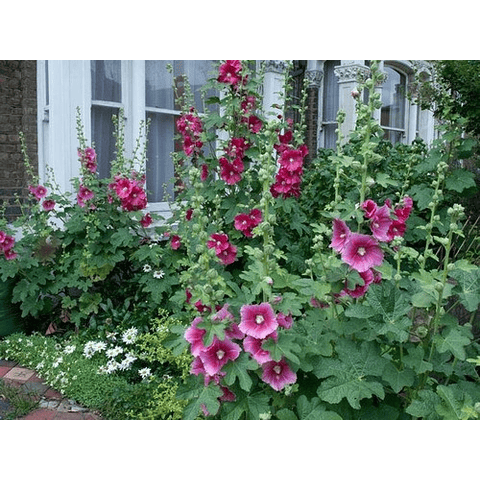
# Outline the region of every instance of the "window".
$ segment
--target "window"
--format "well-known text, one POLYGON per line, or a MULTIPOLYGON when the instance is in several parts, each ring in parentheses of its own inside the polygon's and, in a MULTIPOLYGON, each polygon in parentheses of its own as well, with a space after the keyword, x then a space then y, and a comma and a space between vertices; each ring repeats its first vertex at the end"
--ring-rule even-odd
POLYGON ((384 138, 394 143, 402 142, 406 136, 406 100, 405 96, 406 92, 406 75, 386 65, 384 69, 387 75, 387 79, 383 86, 382 91, 381 125, 385 133, 384 138))
POLYGON ((76 130, 76 108, 80 107, 86 137, 89 143, 94 143, 97 151, 99 176, 104 179, 110 175, 110 165, 115 153, 114 127, 111 116, 124 110, 125 130, 125 147, 127 156, 132 154, 139 132, 140 123, 148 118, 151 122, 149 134, 146 171, 149 208, 168 214, 165 192, 172 196, 174 171, 171 153, 182 147, 174 144, 175 120, 180 114, 181 107, 174 99, 173 81, 181 92, 183 88, 183 74, 187 75, 198 111, 203 112, 200 89, 213 72, 212 61, 186 61, 102 60, 60 60, 46 61, 39 60, 37 64, 39 153, 39 172, 41 179, 45 179, 48 166, 54 171, 57 182, 62 191, 72 190, 70 179, 79 175, 79 164, 76 152, 78 145, 76 130), (167 72, 167 63, 172 65, 173 73, 167 72))
POLYGON ((322 122, 323 138, 324 148, 336 148, 337 136, 335 132, 338 126, 337 123, 336 118, 339 107, 339 92, 338 79, 334 72, 334 68, 342 63, 339 61, 326 61, 324 65, 323 95, 322 122))

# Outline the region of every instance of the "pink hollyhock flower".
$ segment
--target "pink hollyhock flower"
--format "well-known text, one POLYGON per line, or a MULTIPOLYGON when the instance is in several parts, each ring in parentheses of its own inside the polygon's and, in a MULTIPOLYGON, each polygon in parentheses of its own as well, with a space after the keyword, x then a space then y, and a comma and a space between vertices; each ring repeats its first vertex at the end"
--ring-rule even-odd
POLYGON ((224 386, 220 385, 221 391, 222 389, 223 395, 217 399, 220 401, 223 402, 233 402, 236 400, 236 396, 231 390, 224 386))
POLYGON ((14 260, 18 255, 14 250, 10 249, 8 250, 6 250, 3 252, 6 259, 7 260, 14 260))
POLYGON ((343 261, 359 272, 363 272, 375 266, 378 266, 382 264, 384 255, 382 250, 379 246, 377 240, 368 235, 353 233, 351 233, 341 253, 341 257, 343 261))
POLYGON ((388 232, 393 220, 392 221, 390 208, 386 204, 380 208, 377 208, 375 212, 371 218, 370 227, 373 235, 377 240, 382 241, 389 241, 388 232))
POLYGON ((77 201, 79 205, 83 207, 85 206, 85 202, 93 198, 95 196, 94 195, 93 191, 86 187, 82 185, 80 185, 79 190, 77 194, 77 201))
POLYGON ((132 181, 126 178, 120 178, 112 185, 115 189, 117 195, 120 199, 124 199, 129 197, 132 191, 134 184, 132 181))
POLYGON ((256 106, 256 97, 252 96, 247 96, 245 100, 242 101, 241 106, 243 113, 247 113, 250 111, 254 110, 256 106))
POLYGON ((147 205, 146 193, 138 184, 134 184, 131 191, 129 197, 122 199, 122 209, 129 211, 135 211, 144 209, 147 205))
POLYGON ((199 355, 203 362, 206 373, 212 376, 220 372, 221 369, 228 361, 237 359, 241 350, 239 346, 228 339, 222 341, 215 337, 211 345, 206 349, 200 352, 199 355))
POLYGON ((275 150, 281 154, 282 153, 289 148, 290 143, 291 143, 293 138, 293 134, 291 130, 287 130, 284 134, 279 134, 278 137, 280 143, 274 145, 275 150))
POLYGON ((45 211, 50 211, 54 209, 55 207, 55 201, 51 199, 46 199, 42 204, 43 207, 45 211))
POLYGON ((257 338, 250 336, 246 336, 243 342, 243 346, 245 351, 251 354, 252 358, 258 362, 256 363, 263 364, 273 360, 269 351, 262 349, 263 343, 269 338, 273 338, 276 343, 278 338, 278 334, 276 331, 266 336, 264 339, 257 338))
POLYGON ((298 170, 294 172, 289 171, 285 168, 281 167, 275 178, 276 182, 271 187, 271 193, 275 198, 281 195, 285 198, 292 196, 299 197, 300 193, 301 177, 302 172, 298 170))
POLYGON ((227 154, 233 159, 237 158, 242 159, 244 156, 245 152, 250 146, 243 136, 239 138, 232 138, 229 143, 229 146, 225 150, 227 154))
POLYGON ((192 217, 193 213, 193 208, 192 210, 191 208, 187 210, 185 215, 185 219, 188 221, 190 221, 192 217))
POLYGON ((192 297, 192 294, 188 288, 185 290, 186 298, 186 303, 189 304, 192 297))
POLYGON ((245 336, 246 335, 242 332, 241 332, 237 324, 236 323, 232 323, 227 327, 226 327, 224 331, 227 338, 232 339, 242 340, 245 336))
POLYGON ((285 315, 284 313, 280 312, 277 315, 277 321, 279 326, 284 328, 286 329, 290 329, 293 324, 293 319, 292 315, 285 315))
POLYGON ((213 323, 214 322, 221 322, 225 320, 234 320, 234 316, 232 314, 229 310, 229 304, 226 303, 218 310, 212 318, 213 323))
POLYGON ((203 362, 199 356, 196 356, 192 362, 191 366, 190 373, 197 376, 200 375, 206 375, 206 372, 204 367, 203 362))
POLYGON ((408 219, 410 214, 413 207, 413 200, 409 197, 405 197, 402 202, 403 202, 403 207, 397 206, 397 207, 394 211, 395 214, 398 220, 404 222, 408 219))
POLYGON ((202 351, 206 348, 203 342, 206 330, 198 328, 198 324, 203 321, 203 317, 196 317, 193 321, 190 327, 188 327, 184 334, 184 338, 191 344, 191 351, 192 355, 197 356, 202 351))
POLYGON ((34 187, 30 185, 28 188, 29 188, 30 193, 32 193, 38 201, 39 200, 40 200, 46 196, 47 192, 47 190, 45 186, 39 185, 36 187, 34 187))
POLYGON ((197 310, 201 313, 207 312, 211 312, 211 308, 207 306, 204 305, 201 301, 202 300, 198 300, 194 305, 197 310))
POLYGON ((365 218, 370 219, 374 216, 376 212, 378 207, 376 203, 372 200, 368 198, 361 206, 365 213, 365 218))
POLYGON ((292 150, 286 149, 281 155, 279 161, 280 165, 281 165, 291 172, 301 172, 303 165, 303 156, 300 150, 292 150))
POLYGON ((240 60, 228 60, 220 65, 219 70, 219 74, 217 80, 221 83, 226 83, 235 86, 241 81, 241 74, 242 66, 240 60))
POLYGON ((219 254, 217 254, 217 256, 220 260, 220 262, 224 265, 228 265, 235 262, 237 254, 237 247, 234 246, 228 243, 228 247, 219 254))
POLYGON ((364 283, 363 285, 358 285, 352 290, 345 288, 342 292, 347 295, 349 295, 354 298, 358 298, 364 295, 368 289, 370 284, 374 281, 374 272, 370 269, 363 272, 359 272, 360 277, 363 279, 364 283))
POLYGON ((206 164, 202 164, 201 169, 201 175, 200 177, 202 181, 205 181, 208 177, 208 166, 206 164))
POLYGON ((387 241, 392 241, 395 237, 400 236, 398 237, 403 237, 406 230, 406 225, 403 220, 393 220, 391 224, 387 233, 387 241))
POLYGON ((261 129, 263 125, 263 123, 259 118, 254 115, 252 115, 248 117, 248 126, 249 130, 253 133, 258 133, 261 129))
POLYGON ((286 361, 283 359, 278 362, 272 361, 266 363, 262 365, 263 372, 262 376, 262 380, 270 385, 274 390, 279 391, 283 389, 285 385, 295 383, 297 379, 296 373, 292 371, 290 367, 286 361))
POLYGON ((348 227, 344 221, 337 218, 333 220, 333 227, 332 240, 330 246, 331 248, 340 253, 344 250, 346 244, 351 233, 350 229, 348 227))
POLYGON ((170 240, 171 248, 174 250, 176 250, 180 248, 181 246, 181 240, 179 236, 177 235, 173 235, 170 240))
POLYGON ((15 238, 9 235, 7 235, 3 232, 0 233, 4 234, 2 236, 3 239, 0 242, 1 249, 4 251, 10 250, 14 246, 15 242, 15 238))
POLYGON ((234 219, 234 225, 235 229, 242 232, 245 236, 249 237, 253 237, 252 229, 259 225, 262 220, 262 214, 260 210, 256 209, 252 209, 248 214, 241 214, 237 215, 234 219))
POLYGON ((148 213, 144 215, 140 221, 141 225, 145 228, 146 228, 151 225, 153 221, 151 216, 150 213, 148 213))
POLYGON ((227 234, 212 234, 211 236, 211 240, 207 241, 207 247, 209 248, 213 248, 215 249, 215 253, 218 255, 223 251, 228 249, 229 243, 229 239, 227 234))
POLYGON ((224 157, 219 158, 219 163, 221 168, 220 175, 223 180, 229 185, 233 185, 237 183, 242 179, 241 174, 244 169, 244 165, 241 159, 237 157, 231 163, 224 157))
POLYGON ((276 330, 278 326, 278 323, 274 313, 273 309, 269 303, 264 303, 260 304, 243 305, 240 310, 241 321, 239 325, 240 331, 255 338, 262 339, 276 330))

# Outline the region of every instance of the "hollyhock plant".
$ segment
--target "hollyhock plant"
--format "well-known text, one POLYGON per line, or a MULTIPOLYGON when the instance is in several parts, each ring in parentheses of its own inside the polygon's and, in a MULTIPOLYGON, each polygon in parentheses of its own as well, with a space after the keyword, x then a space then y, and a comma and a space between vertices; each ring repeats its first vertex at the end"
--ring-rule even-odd
POLYGON ((391 217, 391 212, 390 208, 386 204, 380 208, 377 208, 371 217, 370 228, 374 237, 380 241, 389 241, 389 237, 388 232, 393 221, 391 217))
POLYGON ((228 249, 229 241, 228 235, 224 234, 220 234, 216 233, 218 234, 212 234, 210 238, 212 239, 208 241, 207 242, 207 247, 210 248, 214 248, 215 250, 216 255, 222 254, 221 253, 221 252, 228 249))
POLYGON ((281 312, 280 311, 277 315, 277 321, 279 326, 286 329, 290 329, 292 327, 293 323, 293 318, 291 314, 287 315, 281 312))
POLYGON ((82 164, 89 173, 95 174, 97 170, 97 155, 94 149, 90 147, 88 147, 83 150, 78 149, 78 155, 80 158, 82 164))
POLYGON ((247 237, 253 237, 252 230, 261 223, 262 219, 262 214, 260 210, 256 209, 252 209, 248 214, 241 214, 237 215, 234 219, 234 226, 236 230, 240 231, 247 237))
POLYGON ((235 343, 228 339, 220 340, 216 337, 215 337, 211 345, 204 350, 200 351, 199 355, 204 365, 205 371, 211 376, 218 374, 222 368, 228 361, 235 360, 239 355, 241 351, 240 347, 235 343))
POLYGON ((228 244, 228 247, 219 254, 217 254, 217 256, 222 264, 225 265, 229 265, 235 262, 237 254, 237 249, 234 245, 228 244))
POLYGON ((47 192, 47 188, 42 185, 37 185, 39 186, 33 187, 31 184, 28 188, 31 194, 33 194, 37 200, 40 200, 46 196, 47 192))
POLYGON ((374 216, 376 212, 378 207, 376 203, 372 200, 368 198, 360 207, 364 210, 365 214, 364 213, 365 218, 370 219, 374 216))
POLYGON ((246 140, 242 137, 237 137, 231 139, 225 151, 227 155, 234 159, 236 158, 243 159, 246 151, 250 146, 246 140))
POLYGON ((149 227, 152 224, 153 220, 150 214, 151 213, 148 213, 144 215, 140 221, 141 225, 145 228, 149 227))
POLYGON ((383 262, 384 254, 376 239, 370 236, 362 234, 351 233, 341 253, 342 260, 358 272, 364 272, 372 267, 381 265, 383 262))
POLYGON ((245 334, 258 339, 263 339, 276 330, 278 326, 278 323, 273 309, 269 303, 264 302, 260 304, 243 305, 240 310, 241 321, 238 328, 245 334))
POLYGON ((246 121, 247 124, 248 122, 248 127, 251 132, 255 134, 259 132, 263 126, 263 122, 256 116, 254 115, 250 115, 246 121))
POLYGON ((77 200, 78 204, 82 207, 85 207, 86 203, 85 202, 92 199, 94 196, 94 192, 88 188, 83 185, 80 185, 77 195, 77 200))
POLYGON ((201 173, 200 177, 202 181, 206 181, 206 180, 208 177, 208 165, 206 164, 202 164, 201 169, 201 173))
POLYGON ((304 156, 300 150, 292 150, 286 149, 288 150, 283 151, 279 160, 280 165, 286 169, 291 172, 297 172, 301 175, 303 164, 303 160, 304 156))
POLYGON ((297 379, 296 373, 292 371, 288 363, 282 358, 279 362, 271 361, 264 364, 262 366, 263 371, 262 376, 262 380, 270 385, 274 390, 279 391, 283 389, 287 384, 294 384, 297 379))

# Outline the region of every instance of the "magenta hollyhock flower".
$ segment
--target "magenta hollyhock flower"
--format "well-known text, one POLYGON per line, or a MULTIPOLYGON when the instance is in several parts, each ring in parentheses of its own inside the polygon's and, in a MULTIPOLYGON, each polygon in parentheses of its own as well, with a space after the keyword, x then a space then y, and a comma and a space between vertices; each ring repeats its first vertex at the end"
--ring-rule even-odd
POLYGON ((237 157, 231 163, 224 157, 219 158, 219 163, 221 168, 220 175, 223 180, 229 185, 233 185, 239 182, 242 178, 241 174, 244 169, 244 165, 241 159, 237 157))
POLYGON ((253 237, 252 229, 259 225, 262 220, 262 214, 260 210, 256 209, 252 209, 248 214, 241 214, 237 215, 234 219, 234 225, 235 229, 242 232, 245 236, 249 237, 253 237))
POLYGON ((221 83, 226 83, 235 86, 241 81, 241 74, 242 66, 240 60, 228 60, 220 65, 219 70, 219 74, 217 80, 221 83))
POLYGON ((79 190, 77 194, 77 201, 79 205, 83 207, 85 206, 85 202, 93 198, 94 196, 94 192, 88 188, 83 185, 80 185, 79 190))
POLYGON ((208 168, 207 164, 202 164, 201 167, 201 175, 200 177, 202 181, 205 181, 208 177, 208 168))
POLYGON ((0 242, 1 249, 4 251, 10 250, 14 246, 15 242, 15 238, 2 232, 3 233, 2 238, 3 238, 0 242))
POLYGON ((186 303, 189 304, 192 297, 192 294, 188 288, 185 290, 186 298, 186 303))
POLYGON ((200 375, 206 375, 206 372, 204 367, 203 362, 199 356, 195 356, 193 360, 191 366, 190 373, 197 376, 200 375))
POLYGON ((217 254, 217 256, 220 260, 220 262, 224 265, 228 265, 234 262, 235 262, 237 254, 237 247, 234 246, 230 244, 229 243, 227 249, 223 250, 221 253, 217 254))
POLYGON ((233 402, 236 400, 236 396, 231 390, 226 387, 222 385, 220 385, 221 391, 222 389, 223 395, 217 399, 220 401, 223 402, 233 402))
POLYGON ((124 199, 129 197, 132 191, 134 184, 132 181, 126 178, 120 178, 113 185, 115 189, 117 195, 120 199, 124 199))
POLYGON ((376 203, 372 200, 368 198, 361 206, 365 213, 365 218, 370 219, 374 216, 376 212, 378 207, 376 203))
POLYGON ((211 308, 205 305, 200 301, 202 300, 198 300, 198 301, 194 303, 195 308, 196 308, 199 313, 211 312, 211 308))
POLYGON ((253 115, 252 115, 248 117, 248 126, 249 130, 253 133, 258 133, 261 129, 263 125, 263 123, 257 116, 253 115))
POLYGON ((396 237, 403 237, 406 230, 406 225, 403 220, 393 220, 391 224, 387 233, 387 241, 391 241, 392 240, 396 237))
POLYGON ((227 338, 232 339, 242 340, 245 336, 246 335, 242 332, 241 332, 237 324, 232 322, 228 327, 226 327, 224 331, 227 338))
POLYGON ((263 349, 262 346, 265 341, 269 338, 273 338, 276 343, 278 338, 278 334, 276 331, 266 336, 264 339, 257 338, 250 336, 246 336, 243 342, 243 346, 245 351, 251 354, 252 358, 258 362, 256 363, 263 364, 273 360, 269 351, 263 349))
POLYGON ((192 355, 197 356, 206 348, 203 342, 206 330, 198 328, 198 324, 203 321, 203 317, 196 317, 193 321, 190 327, 188 327, 184 334, 184 338, 191 344, 191 351, 192 355))
POLYGON ((236 137, 231 139, 228 146, 225 150, 227 154, 233 159, 237 158, 242 159, 244 156, 245 152, 250 146, 244 137, 236 137))
POLYGON ((226 338, 225 340, 219 340, 216 336, 211 344, 207 349, 200 351, 199 355, 203 362, 205 370, 209 376, 213 376, 220 372, 221 369, 228 361, 237 359, 241 350, 239 346, 235 343, 226 338))
POLYGON ((177 235, 173 235, 170 240, 171 248, 174 250, 176 250, 180 248, 181 246, 181 240, 179 236, 177 235))
POLYGON ((16 258, 17 258, 18 254, 12 249, 8 249, 10 250, 6 250, 3 252, 6 259, 7 260, 12 260, 16 258))
POLYGON ((50 199, 46 199, 42 204, 43 207, 45 211, 50 211, 54 209, 56 204, 54 200, 50 199))
POLYGON ((333 227, 332 240, 329 246, 336 251, 340 253, 344 250, 346 244, 351 232, 350 230, 344 221, 337 218, 333 220, 333 227))
POLYGON ((234 320, 234 316, 232 314, 229 310, 229 304, 225 303, 222 307, 217 310, 217 312, 213 315, 212 320, 214 322, 221 322, 225 320, 234 320))
POLYGON ((193 215, 193 208, 192 210, 191 208, 187 210, 185 215, 185 219, 188 221, 190 221, 193 215))
POLYGON ((287 315, 281 312, 280 311, 277 315, 277 321, 279 326, 284 328, 286 329, 290 329, 293 324, 293 318, 291 314, 287 315))
POLYGON ((301 176, 302 172, 298 170, 294 172, 289 171, 285 168, 281 167, 275 178, 275 183, 271 187, 271 193, 275 198, 281 195, 285 198, 292 196, 298 197, 300 194, 301 176))
POLYGON ((256 106, 256 97, 252 96, 248 96, 242 101, 241 106, 241 108, 243 112, 243 113, 247 113, 250 111, 254 110, 256 106))
POLYGON ((146 228, 152 224, 153 220, 150 214, 151 213, 148 213, 144 215, 140 221, 141 225, 145 228, 146 228))
POLYGON ((375 212, 371 218, 370 227, 373 235, 377 240, 382 241, 388 241, 389 238, 388 233, 390 227, 392 223, 391 212, 390 208, 386 204, 380 208, 377 208, 375 212))
POLYGON ((243 305, 240 310, 241 321, 239 325, 240 331, 255 338, 262 339, 276 330, 278 326, 278 323, 273 309, 269 303, 260 303, 262 304, 243 305))
POLYGON ((360 277, 363 279, 364 285, 357 285, 352 291, 346 288, 341 292, 352 297, 357 298, 361 297, 365 294, 368 289, 370 284, 374 282, 374 274, 372 270, 373 269, 369 269, 364 272, 359 272, 360 277))
POLYGON ((218 255, 223 251, 228 249, 229 243, 229 239, 227 234, 220 234, 216 233, 211 235, 211 240, 207 241, 207 247, 209 248, 213 248, 215 249, 215 253, 218 255))
POLYGON ((146 194, 142 187, 135 182, 130 193, 128 197, 122 199, 122 208, 127 211, 135 211, 144 209, 147 205, 147 201, 146 194))
POLYGON ((291 143, 293 138, 293 134, 291 130, 287 130, 284 134, 279 134, 278 137, 280 143, 279 144, 275 144, 274 147, 277 152, 281 154, 289 148, 290 143, 291 143))
POLYGON ((301 150, 294 150, 286 149, 281 155, 279 161, 280 165, 286 169, 291 172, 301 172, 303 165, 303 156, 301 150))
POLYGON ((384 257, 382 249, 380 248, 377 240, 371 236, 355 233, 351 233, 341 253, 342 260, 358 272, 363 272, 375 266, 381 265, 384 257))
POLYGON ((410 214, 413 207, 413 201, 411 197, 406 197, 402 200, 403 206, 403 207, 397 205, 397 207, 394 211, 395 214, 398 220, 404 222, 408 219, 410 214))
POLYGON ((262 365, 263 372, 262 376, 262 380, 270 385, 274 390, 279 391, 283 389, 287 384, 292 384, 296 382, 297 378, 296 373, 292 371, 288 363, 283 359, 278 362, 272 361, 266 363, 262 365))
POLYGON ((33 194, 37 200, 40 200, 45 197, 47 193, 47 189, 43 185, 39 185, 35 187, 34 187, 30 185, 28 188, 31 194, 33 194))

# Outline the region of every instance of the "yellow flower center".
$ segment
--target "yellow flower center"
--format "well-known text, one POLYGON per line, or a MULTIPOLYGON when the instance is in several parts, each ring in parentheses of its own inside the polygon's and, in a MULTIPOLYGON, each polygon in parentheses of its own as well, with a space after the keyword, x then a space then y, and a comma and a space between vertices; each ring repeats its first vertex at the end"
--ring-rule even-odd
POLYGON ((263 323, 264 319, 265 318, 261 315, 257 315, 255 319, 255 321, 258 325, 259 324, 263 323))

